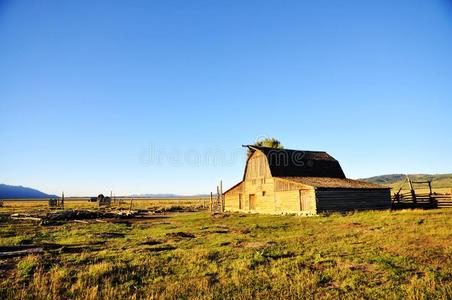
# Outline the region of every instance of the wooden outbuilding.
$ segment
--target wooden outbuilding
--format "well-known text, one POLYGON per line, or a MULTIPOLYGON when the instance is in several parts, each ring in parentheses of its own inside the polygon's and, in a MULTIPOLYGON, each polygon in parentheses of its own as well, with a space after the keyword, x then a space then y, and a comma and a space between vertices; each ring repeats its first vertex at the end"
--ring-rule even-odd
POLYGON ((103 206, 110 206, 112 201, 111 202, 111 197, 105 197, 103 194, 99 194, 97 197, 97 203, 98 207, 103 206))
POLYGON ((342 212, 358 210, 378 210, 391 208, 390 188, 379 185, 355 180, 347 179, 338 161, 325 152, 267 148, 267 147, 248 146, 252 153, 247 160, 242 181, 232 187, 224 193, 225 211, 231 211, 252 212, 274 214, 282 214, 289 213, 310 215, 325 212, 342 212))

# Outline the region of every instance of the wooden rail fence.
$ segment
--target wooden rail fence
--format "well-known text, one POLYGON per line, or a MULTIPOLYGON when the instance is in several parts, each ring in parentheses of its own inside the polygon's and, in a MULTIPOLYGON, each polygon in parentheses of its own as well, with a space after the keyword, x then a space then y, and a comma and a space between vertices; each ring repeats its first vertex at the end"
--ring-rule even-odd
POLYGON ((452 207, 452 196, 449 194, 445 194, 439 195, 441 194, 416 194, 414 198, 411 192, 406 193, 395 194, 393 197, 393 202, 392 204, 393 208, 439 208, 443 208, 452 207))
POLYGON ((397 192, 393 195, 392 206, 393 209, 414 208, 435 208, 452 207, 452 190, 450 194, 437 194, 432 191, 432 180, 422 181, 412 181, 408 174, 397 192), (420 184, 428 186, 429 193, 416 193, 414 186, 415 184, 418 185, 420 184), (408 184, 410 192, 402 192, 404 184, 408 184))
POLYGON ((446 208, 448 207, 452 208, 452 194, 445 194, 441 195, 434 195, 432 196, 435 200, 436 201, 439 208, 446 208))

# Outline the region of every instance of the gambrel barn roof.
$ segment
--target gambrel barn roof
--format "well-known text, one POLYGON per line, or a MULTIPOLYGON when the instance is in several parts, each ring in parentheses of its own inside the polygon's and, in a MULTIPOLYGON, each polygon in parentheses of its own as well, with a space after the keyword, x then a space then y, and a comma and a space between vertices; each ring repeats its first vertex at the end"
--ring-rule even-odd
MULTIPOLYGON (((272 177, 317 188, 362 189, 388 189, 388 187, 381 185, 346 178, 346 177, 338 161, 326 152, 322 151, 309 151, 286 149, 278 149, 266 147, 249 145, 243 145, 253 151, 260 151, 266 156, 270 171, 272 177)), ((225 192, 226 193, 240 186, 244 181, 249 159, 253 156, 251 154, 247 162, 243 176, 243 180, 232 187, 225 192)))
POLYGON ((338 178, 316 177, 278 177, 281 179, 289 180, 289 181, 303 184, 304 185, 311 186, 317 188, 344 188, 348 189, 352 188, 367 189, 389 189, 387 187, 380 185, 362 181, 349 179, 345 178, 338 178))
POLYGON ((251 151, 259 150, 265 154, 273 177, 318 177, 341 178, 346 178, 346 177, 338 161, 327 153, 322 151, 309 151, 285 149, 278 149, 258 146, 246 145, 251 151))

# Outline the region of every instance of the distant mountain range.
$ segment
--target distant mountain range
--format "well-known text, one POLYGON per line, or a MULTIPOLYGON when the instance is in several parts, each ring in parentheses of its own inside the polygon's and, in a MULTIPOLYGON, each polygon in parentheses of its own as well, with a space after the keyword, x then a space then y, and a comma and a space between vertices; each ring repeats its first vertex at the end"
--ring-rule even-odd
POLYGON ((185 196, 187 195, 168 194, 139 194, 135 195, 125 196, 126 197, 145 198, 191 198, 206 197, 210 196, 207 194, 201 194, 191 195, 185 196))
MULTIPOLYGON (((15 199, 38 198, 55 198, 59 196, 48 194, 32 188, 20 186, 15 186, 3 184, 0 184, 0 199, 15 199)), ((190 198, 206 197, 210 196, 206 194, 202 194, 186 196, 174 194, 168 194, 139 194, 127 196, 119 196, 122 197, 147 198, 190 198)), ((85 196, 80 198, 86 198, 85 196)))
POLYGON ((6 199, 29 198, 49 198, 58 197, 55 195, 47 194, 42 192, 38 190, 27 187, 19 186, 15 186, 3 184, 0 184, 0 199, 6 199))
MULTIPOLYGON (((7 185, 5 184, 0 184, 0 199, 36 198, 51 198, 58 197, 55 195, 47 194, 38 190, 28 187, 7 185)), ((452 188, 452 174, 408 174, 413 181, 420 181, 433 180, 432 184, 434 188, 452 188)), ((389 174, 387 175, 383 175, 358 179, 364 181, 384 185, 395 188, 399 188, 406 176, 405 174, 389 174)), ((120 196, 123 197, 148 198, 189 198, 208 197, 208 194, 202 194, 187 196, 172 194, 164 194, 139 194, 127 196, 120 196)))
MULTIPOLYGON (((432 184, 434 188, 452 188, 452 174, 408 174, 408 175, 412 181, 423 181, 432 180, 432 184)), ((372 177, 359 179, 360 180, 368 182, 373 183, 390 186, 391 187, 399 187, 406 178, 406 174, 390 174, 386 175, 376 176, 372 177)))

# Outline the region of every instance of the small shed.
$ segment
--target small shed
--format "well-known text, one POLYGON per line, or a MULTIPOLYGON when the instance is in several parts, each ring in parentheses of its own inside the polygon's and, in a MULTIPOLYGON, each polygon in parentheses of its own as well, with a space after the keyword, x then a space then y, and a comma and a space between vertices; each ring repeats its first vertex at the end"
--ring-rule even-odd
POLYGON ((316 214, 324 212, 342 212, 358 210, 372 210, 389 209, 391 205, 390 189, 384 186, 351 179, 347 179, 338 161, 324 151, 308 151, 249 146, 245 146, 250 149, 252 153, 247 160, 242 181, 232 187, 224 193, 225 210, 276 214, 292 213, 299 214, 316 214))
POLYGON ((112 201, 111 202, 111 198, 107 196, 106 198, 103 194, 99 194, 97 197, 97 204, 99 207, 102 206, 110 206, 112 201))

